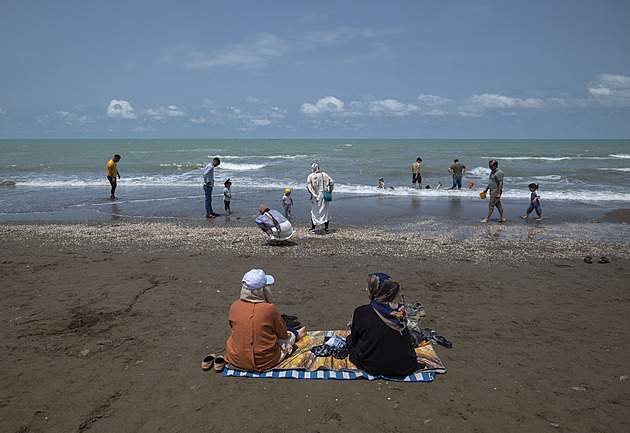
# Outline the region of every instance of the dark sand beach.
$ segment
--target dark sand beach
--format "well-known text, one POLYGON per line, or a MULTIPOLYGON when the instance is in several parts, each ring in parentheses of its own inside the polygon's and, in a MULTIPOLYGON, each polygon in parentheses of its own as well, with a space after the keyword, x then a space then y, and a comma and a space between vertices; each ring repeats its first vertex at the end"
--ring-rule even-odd
MULTIPOLYGON (((250 226, 116 221, 83 224, 0 224, 3 245, 0 261, 2 327, 0 413, 0 431, 7 432, 305 431, 312 432, 347 431, 523 432, 546 431, 587 432, 618 432, 630 430, 630 331, 630 248, 628 243, 594 241, 578 235, 547 241, 537 225, 507 237, 495 223, 462 240, 442 232, 404 234, 336 226, 330 235, 310 234, 302 226, 286 246, 270 247, 259 230, 250 226), (427 314, 419 324, 438 331, 453 342, 453 348, 435 347, 447 370, 432 383, 403 383, 384 380, 308 380, 228 378, 200 369, 201 358, 210 353, 222 354, 230 331, 227 319, 229 306, 238 296, 241 276, 251 268, 262 268, 276 278, 273 291, 279 311, 297 316, 310 330, 343 329, 354 307, 367 303, 364 288, 368 272, 386 272, 402 282, 407 302, 423 302, 427 314), (596 263, 600 256, 609 257, 610 264, 596 263), (593 256, 593 264, 584 263, 584 256, 593 256)), ((584 223, 582 230, 587 233, 592 223, 584 223)))

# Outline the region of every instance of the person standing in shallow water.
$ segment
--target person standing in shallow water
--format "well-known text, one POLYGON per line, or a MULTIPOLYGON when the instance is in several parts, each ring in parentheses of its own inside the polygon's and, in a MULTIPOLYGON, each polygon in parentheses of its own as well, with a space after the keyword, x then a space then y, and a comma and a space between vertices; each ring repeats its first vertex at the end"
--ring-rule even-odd
POLYGON ((420 172, 420 164, 423 160, 421 158, 417 158, 416 160, 417 161, 412 164, 412 189, 416 189, 415 188, 416 181, 419 185, 419 189, 422 189, 422 180, 420 172))
POLYGON ((214 170, 216 166, 220 165, 220 161, 218 157, 216 157, 205 167, 203 175, 205 198, 206 218, 215 218, 219 214, 214 213, 212 207, 212 192, 214 185, 214 170))
POLYGON ((490 193, 489 209, 487 216, 480 222, 488 222, 489 219, 493 212, 495 207, 496 207, 500 214, 500 218, 498 222, 503 223, 506 221, 504 215, 503 208, 500 200, 502 193, 504 176, 503 171, 498 168, 498 161, 492 159, 489 163, 489 167, 491 171, 489 178, 489 183, 482 193, 486 193, 489 189, 490 193))
POLYGON ((448 170, 451 174, 453 178, 453 183, 451 189, 456 189, 461 190, 462 186, 462 180, 463 174, 465 174, 467 170, 466 166, 460 163, 458 159, 455 159, 453 165, 450 166, 448 170))
POLYGON ((114 201, 116 199, 115 195, 115 191, 117 186, 117 178, 120 179, 120 174, 117 169, 117 162, 120 162, 121 156, 117 154, 107 163, 106 170, 107 168, 107 178, 111 186, 110 196, 110 200, 114 201))

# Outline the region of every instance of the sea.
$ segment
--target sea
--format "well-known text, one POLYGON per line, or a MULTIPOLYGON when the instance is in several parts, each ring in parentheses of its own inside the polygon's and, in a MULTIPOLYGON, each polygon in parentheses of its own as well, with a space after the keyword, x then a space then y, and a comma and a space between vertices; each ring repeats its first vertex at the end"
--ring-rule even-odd
POLYGON ((534 224, 520 220, 529 202, 528 183, 538 183, 545 227, 578 222, 598 222, 609 211, 630 208, 630 140, 441 140, 343 139, 171 140, 16 140, 0 139, 0 222, 53 221, 77 222, 111 220, 163 220, 200 221, 206 224, 202 183, 203 168, 216 156, 222 161, 215 171, 214 209, 224 216, 222 196, 224 180, 232 181, 232 215, 213 223, 251 223, 261 203, 282 211, 280 202, 285 188, 291 188, 294 201, 292 222, 308 225, 310 204, 305 182, 314 161, 335 180, 330 224, 379 226, 393 231, 426 230, 437 224, 442 231, 445 226, 469 232, 487 212, 487 202, 477 195, 487 184, 489 174, 488 161, 495 158, 505 175, 502 201, 510 224, 534 224), (116 193, 118 200, 110 202, 105 166, 115 153, 122 156, 118 166, 121 176, 116 193), (438 184, 448 188, 453 182, 448 170, 456 158, 467 167, 462 191, 437 189, 438 184), (422 189, 412 189, 411 164, 421 157, 422 189), (381 176, 388 188, 376 189, 381 176), (472 181, 476 189, 468 189, 472 181))

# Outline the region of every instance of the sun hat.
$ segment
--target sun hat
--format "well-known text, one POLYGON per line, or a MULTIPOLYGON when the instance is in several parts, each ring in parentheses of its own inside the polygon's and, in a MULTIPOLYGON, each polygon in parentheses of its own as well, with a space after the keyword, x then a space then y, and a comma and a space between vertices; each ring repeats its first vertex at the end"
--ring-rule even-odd
POLYGON ((472 181, 471 180, 470 185, 474 185, 474 181, 472 181))
POLYGON ((245 274, 242 279, 243 288, 250 290, 256 290, 261 288, 266 285, 273 284, 274 280, 273 276, 265 274, 263 270, 259 269, 252 269, 245 274))
POLYGON ((286 188, 285 190, 285 194, 290 193, 291 193, 291 189, 290 188, 286 188))

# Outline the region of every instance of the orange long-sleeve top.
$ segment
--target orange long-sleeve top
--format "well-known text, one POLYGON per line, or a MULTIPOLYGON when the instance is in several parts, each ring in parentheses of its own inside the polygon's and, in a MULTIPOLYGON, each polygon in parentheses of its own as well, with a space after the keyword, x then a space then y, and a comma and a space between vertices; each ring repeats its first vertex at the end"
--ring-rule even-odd
POLYGON ((264 302, 254 303, 242 300, 238 300, 231 305, 229 316, 229 322, 232 332, 227 342, 227 347, 225 359, 232 366, 251 371, 260 371, 271 368, 278 364, 281 354, 280 346, 276 343, 278 338, 284 339, 289 338, 286 324, 274 304, 264 302))

